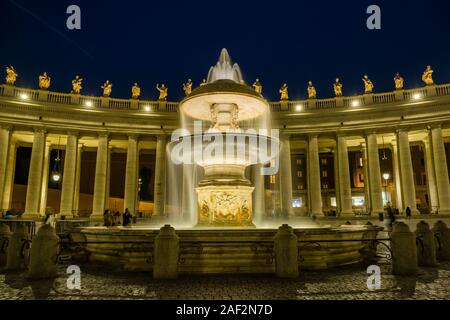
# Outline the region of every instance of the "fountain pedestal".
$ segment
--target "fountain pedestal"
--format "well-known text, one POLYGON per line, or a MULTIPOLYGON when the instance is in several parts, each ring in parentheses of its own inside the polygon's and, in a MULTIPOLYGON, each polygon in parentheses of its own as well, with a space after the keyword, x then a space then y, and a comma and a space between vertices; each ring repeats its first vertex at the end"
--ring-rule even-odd
POLYGON ((252 222, 252 193, 255 187, 236 185, 211 185, 196 188, 198 195, 198 199, 199 225, 232 226, 254 226, 252 222))

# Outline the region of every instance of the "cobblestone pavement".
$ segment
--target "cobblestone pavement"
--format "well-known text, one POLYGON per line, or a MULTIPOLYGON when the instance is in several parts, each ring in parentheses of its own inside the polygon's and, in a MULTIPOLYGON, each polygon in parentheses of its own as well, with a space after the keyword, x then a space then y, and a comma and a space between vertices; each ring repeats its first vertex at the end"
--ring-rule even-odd
POLYGON ((150 273, 125 273, 112 271, 90 266, 81 266, 81 290, 68 290, 67 282, 66 266, 60 266, 58 278, 54 280, 36 281, 27 281, 24 273, 0 273, 0 299, 163 299, 256 299, 260 300, 275 299, 350 299, 354 300, 403 299, 450 299, 450 262, 442 263, 438 268, 421 268, 420 275, 413 277, 397 277, 390 274, 390 264, 384 264, 380 265, 382 273, 380 290, 372 291, 367 290, 367 282, 368 276, 365 267, 355 266, 318 272, 304 271, 298 279, 292 280, 279 279, 269 276, 214 276, 192 277, 183 276, 176 280, 167 281, 153 280, 150 273))

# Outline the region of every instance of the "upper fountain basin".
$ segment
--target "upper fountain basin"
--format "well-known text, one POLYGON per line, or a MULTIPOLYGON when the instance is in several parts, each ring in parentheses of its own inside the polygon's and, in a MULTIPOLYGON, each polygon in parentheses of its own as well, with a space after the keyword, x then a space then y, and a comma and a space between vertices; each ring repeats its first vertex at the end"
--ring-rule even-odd
POLYGON ((269 106, 266 100, 258 93, 254 89, 243 84, 239 84, 232 80, 223 79, 198 87, 180 103, 180 108, 181 112, 195 119, 211 121, 211 106, 218 104, 234 104, 238 106, 238 121, 251 120, 269 111, 269 106))

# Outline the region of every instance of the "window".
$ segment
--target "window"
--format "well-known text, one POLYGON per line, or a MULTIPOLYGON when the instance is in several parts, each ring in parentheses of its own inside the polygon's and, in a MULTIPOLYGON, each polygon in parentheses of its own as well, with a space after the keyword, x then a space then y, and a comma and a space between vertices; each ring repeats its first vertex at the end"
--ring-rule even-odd
POLYGON ((328 176, 328 172, 325 170, 322 171, 322 176, 323 178, 327 178, 328 176))
POLYGON ((299 184, 298 186, 297 184, 297 190, 303 190, 304 188, 303 184, 299 184))
POLYGON ((270 178, 270 184, 275 184, 276 182, 276 176, 275 175, 271 175, 270 178))
POLYGON ((359 174, 359 180, 360 182, 364 182, 364 175, 363 174, 359 174))
POLYGON ((296 164, 300 166, 301 164, 302 166, 302 159, 297 159, 296 162, 296 164))
POLYGON ((363 160, 361 156, 359 159, 359 167, 363 167, 363 160))
POLYGON ((327 165, 327 159, 326 158, 322 158, 321 160, 321 164, 323 165, 327 165))
POLYGON ((302 178, 303 176, 303 172, 301 171, 297 171, 297 176, 298 178, 302 178))
POLYGON ((328 183, 323 183, 322 186, 323 189, 328 189, 328 183))

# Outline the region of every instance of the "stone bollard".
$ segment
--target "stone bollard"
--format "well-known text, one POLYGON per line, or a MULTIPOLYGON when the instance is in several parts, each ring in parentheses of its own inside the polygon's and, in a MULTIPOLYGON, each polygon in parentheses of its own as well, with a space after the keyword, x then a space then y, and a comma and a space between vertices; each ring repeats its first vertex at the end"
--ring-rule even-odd
POLYGON ((179 238, 175 232, 175 229, 169 225, 165 225, 165 226, 161 228, 159 234, 155 237, 154 248, 154 256, 153 277, 156 279, 176 279, 178 275, 179 247, 179 238))
POLYGON ((392 265, 392 273, 395 275, 413 275, 417 274, 418 270, 417 250, 416 243, 416 237, 414 233, 410 231, 409 226, 402 222, 395 222, 393 228, 391 235, 392 265))
POLYGON ((434 234, 438 235, 439 246, 437 252, 437 259, 440 260, 450 260, 450 230, 447 226, 443 221, 439 220, 440 221, 436 222, 432 230, 434 234))
POLYGON ((25 226, 21 224, 19 224, 11 237, 8 247, 7 253, 7 257, 6 270, 10 271, 26 269, 29 261, 29 245, 30 237, 25 226))
POLYGON ((12 234, 10 231, 9 226, 3 223, 0 223, 0 267, 1 267, 5 266, 7 259, 7 250, 10 239, 12 234))
POLYGON ((424 221, 420 221, 417 225, 415 233, 419 239, 417 243, 417 250, 418 262, 419 266, 432 267, 437 266, 436 253, 436 245, 434 235, 430 229, 428 224, 424 221))
POLYGON ((29 269, 27 278, 31 279, 52 278, 57 277, 57 270, 56 261, 59 243, 59 239, 56 234, 55 229, 50 224, 46 224, 40 228, 37 234, 33 239, 33 242, 31 248, 29 269))
POLYGON ((295 278, 299 276, 298 249, 297 237, 294 233, 292 228, 286 224, 283 224, 278 230, 278 231, 274 238, 275 261, 276 265, 276 276, 282 278, 295 278))

